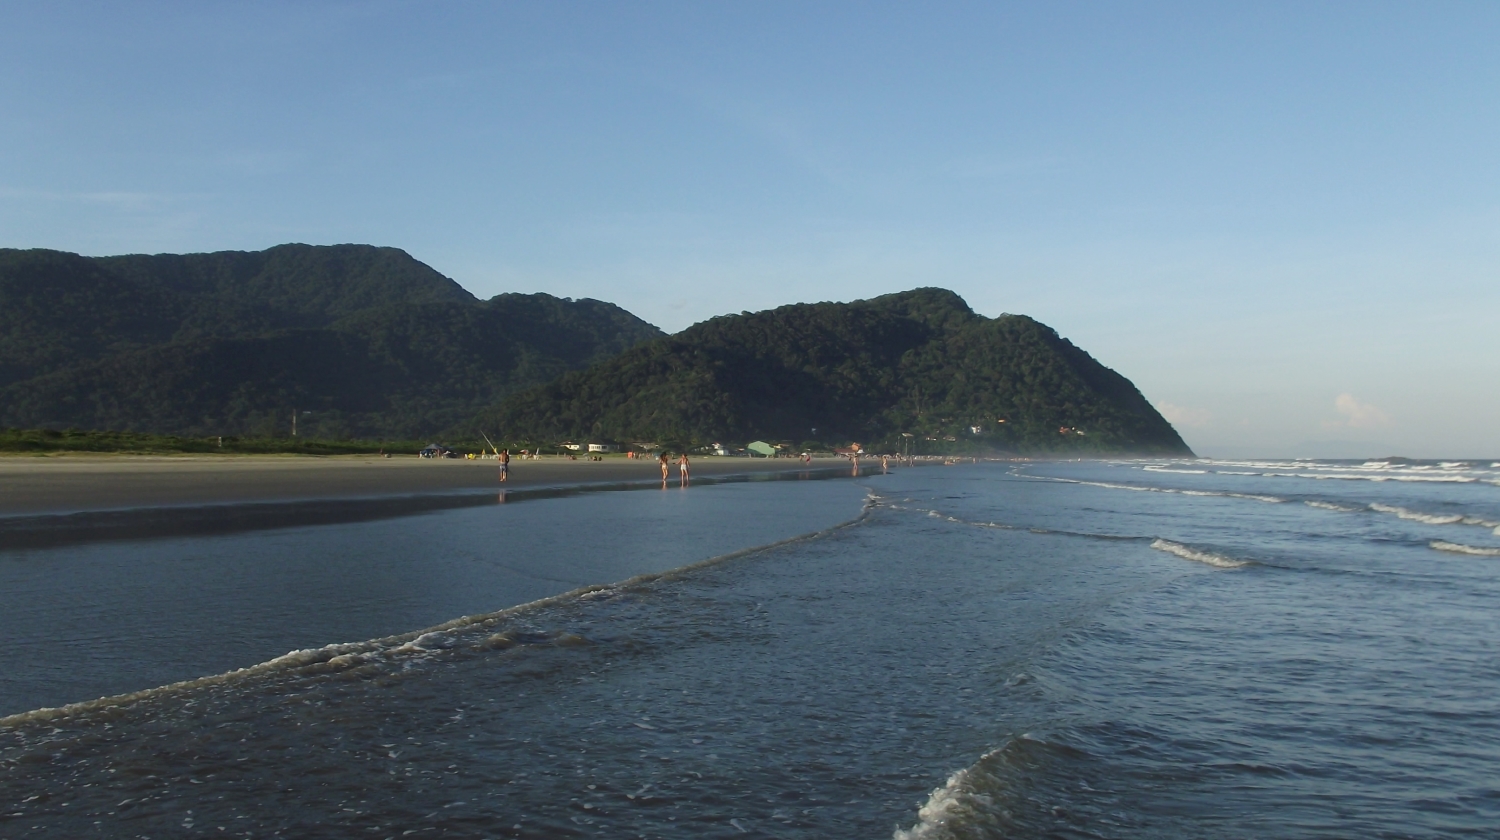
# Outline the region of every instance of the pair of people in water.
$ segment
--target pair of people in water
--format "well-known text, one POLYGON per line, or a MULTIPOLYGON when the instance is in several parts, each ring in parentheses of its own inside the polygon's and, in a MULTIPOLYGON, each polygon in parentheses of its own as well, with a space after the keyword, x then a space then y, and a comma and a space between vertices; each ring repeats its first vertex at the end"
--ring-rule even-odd
MULTIPOLYGON (((689 481, 690 463, 686 452, 680 454, 677 462, 681 484, 685 484, 689 481)), ((664 484, 669 479, 670 463, 670 457, 668 453, 662 452, 658 459, 661 471, 662 480, 664 484)))

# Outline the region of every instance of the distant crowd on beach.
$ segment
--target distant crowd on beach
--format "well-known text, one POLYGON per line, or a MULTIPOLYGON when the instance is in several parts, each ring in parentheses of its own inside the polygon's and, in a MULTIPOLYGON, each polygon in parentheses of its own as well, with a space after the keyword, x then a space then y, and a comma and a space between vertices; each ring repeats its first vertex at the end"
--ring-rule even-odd
MULTIPOLYGON (((509 448, 501 449, 490 442, 491 452, 470 452, 462 455, 440 444, 431 444, 419 453, 424 458, 463 458, 469 460, 498 460, 498 478, 501 483, 508 482, 511 460, 540 460, 544 457, 539 449, 519 449, 513 456, 509 448)), ((856 443, 850 447, 834 449, 835 456, 849 462, 853 475, 860 475, 861 457, 878 459, 880 472, 888 472, 892 464, 914 467, 918 461, 935 462, 951 465, 963 462, 977 462, 978 458, 881 454, 875 455, 867 453, 856 443)), ((663 487, 671 479, 672 467, 676 467, 679 485, 686 486, 690 483, 691 463, 688 452, 672 453, 663 449, 659 452, 631 449, 623 453, 627 460, 646 460, 653 457, 659 467, 663 487)), ((604 453, 597 451, 580 452, 570 451, 552 457, 576 462, 581 454, 590 462, 601 462, 605 460, 604 453)), ((795 458, 808 467, 814 459, 810 450, 799 453, 778 451, 766 456, 775 459, 795 458)))
MULTIPOLYGON (((862 457, 878 458, 882 467, 887 469, 892 464, 911 466, 920 461, 936 461, 957 463, 967 461, 977 461, 977 458, 957 458, 950 456, 915 456, 884 454, 878 455, 867 455, 861 452, 839 452, 834 456, 858 465, 862 457)), ((462 458, 466 460, 499 460, 507 463, 511 460, 542 460, 544 456, 539 450, 520 449, 513 454, 507 449, 499 452, 458 453, 446 450, 439 454, 424 450, 419 454, 423 457, 435 457, 462 458)), ((663 450, 655 455, 655 460, 668 459, 674 464, 679 464, 688 458, 688 453, 673 454, 663 450)), ((810 451, 801 453, 772 456, 778 459, 794 458, 809 466, 815 458, 810 451)), ((553 459, 579 461, 579 453, 567 452, 545 456, 553 459)), ((645 460, 650 453, 633 451, 623 453, 627 460, 645 460)), ((603 453, 588 453, 583 459, 592 462, 601 462, 606 459, 603 453)))

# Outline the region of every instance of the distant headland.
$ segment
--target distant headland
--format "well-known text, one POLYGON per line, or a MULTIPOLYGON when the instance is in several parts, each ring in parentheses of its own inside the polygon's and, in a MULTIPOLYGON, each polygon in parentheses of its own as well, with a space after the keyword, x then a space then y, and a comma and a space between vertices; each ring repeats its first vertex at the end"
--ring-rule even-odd
POLYGON ((0 427, 102 429, 195 437, 215 436, 395 440, 488 433, 500 440, 548 445, 581 441, 729 450, 754 442, 789 450, 863 444, 866 451, 1072 455, 1191 453, 1181 438, 1130 382, 1042 324, 1022 315, 980 316, 952 291, 926 288, 849 303, 801 304, 711 319, 670 336, 612 303, 506 293, 483 302, 402 250, 361 245, 283 245, 263 251, 91 258, 58 251, 0 249, 0 427))

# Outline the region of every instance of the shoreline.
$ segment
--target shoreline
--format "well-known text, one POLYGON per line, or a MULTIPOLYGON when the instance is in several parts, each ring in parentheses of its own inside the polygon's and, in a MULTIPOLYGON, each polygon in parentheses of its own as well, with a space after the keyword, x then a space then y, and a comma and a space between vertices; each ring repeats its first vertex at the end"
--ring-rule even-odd
MULTIPOLYGON (((512 460, 509 482, 499 483, 497 462, 421 458, 416 457, 256 455, 206 456, 71 455, 65 458, 0 458, 0 517, 39 516, 179 507, 409 497, 484 491, 584 487, 591 485, 660 481, 656 461, 613 458, 600 462, 546 458, 536 461, 512 460)), ((793 459, 722 458, 707 456, 692 461, 692 477, 702 478, 781 473, 849 467, 843 458, 817 458, 809 465, 793 459)), ((668 483, 675 487, 679 478, 674 464, 668 483)))

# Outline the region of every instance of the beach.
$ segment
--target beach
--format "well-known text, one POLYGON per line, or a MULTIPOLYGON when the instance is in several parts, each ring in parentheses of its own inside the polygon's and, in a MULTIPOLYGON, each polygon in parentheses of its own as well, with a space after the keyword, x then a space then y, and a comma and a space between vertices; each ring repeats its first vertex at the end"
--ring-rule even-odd
MULTIPOLYGON (((534 461, 512 460, 509 480, 502 486, 498 480, 498 464, 495 460, 424 459, 413 456, 196 456, 43 456, 0 457, 0 516, 36 515, 168 506, 193 506, 454 493, 492 489, 520 489, 650 481, 661 478, 657 461, 611 457, 599 462, 548 457, 534 461)), ((798 471, 809 468, 795 459, 694 458, 690 473, 696 478, 798 471)), ((834 467, 848 463, 840 459, 815 459, 814 467, 834 467)), ((679 481, 675 463, 669 481, 679 481)))

